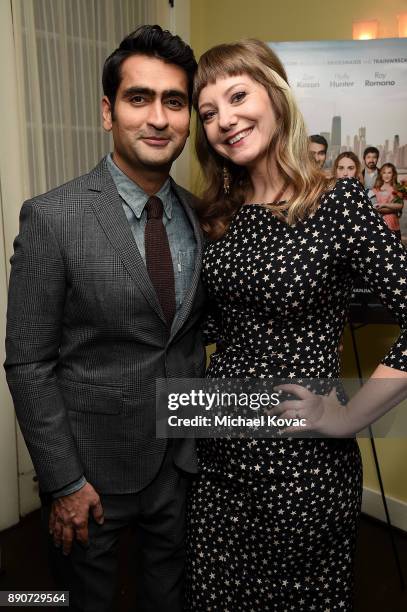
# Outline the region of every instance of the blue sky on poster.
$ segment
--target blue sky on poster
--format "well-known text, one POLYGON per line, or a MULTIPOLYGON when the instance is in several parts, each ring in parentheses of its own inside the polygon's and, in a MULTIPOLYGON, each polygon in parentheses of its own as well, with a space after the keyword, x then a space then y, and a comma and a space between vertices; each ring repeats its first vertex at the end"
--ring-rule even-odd
POLYGON ((269 43, 279 56, 286 68, 290 84, 294 91, 305 118, 309 133, 331 132, 333 115, 340 116, 342 127, 342 146, 353 143, 354 135, 359 133, 359 128, 366 127, 366 144, 383 145, 389 139, 389 147, 393 146, 394 135, 399 134, 401 146, 407 143, 407 39, 381 39, 365 41, 333 41, 269 43))

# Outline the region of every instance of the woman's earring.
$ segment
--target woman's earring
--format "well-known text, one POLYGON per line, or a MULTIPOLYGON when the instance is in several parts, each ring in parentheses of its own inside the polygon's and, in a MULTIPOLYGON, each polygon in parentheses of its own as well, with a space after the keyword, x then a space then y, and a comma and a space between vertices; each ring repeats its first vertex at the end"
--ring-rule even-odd
POLYGON ((230 193, 230 188, 231 176, 229 171, 225 164, 223 167, 223 190, 225 195, 229 195, 230 193))

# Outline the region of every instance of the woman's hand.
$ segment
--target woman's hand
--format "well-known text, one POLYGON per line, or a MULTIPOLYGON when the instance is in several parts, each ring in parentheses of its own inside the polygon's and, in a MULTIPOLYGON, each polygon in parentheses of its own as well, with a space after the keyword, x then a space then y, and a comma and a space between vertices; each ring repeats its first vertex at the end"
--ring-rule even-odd
POLYGON ((328 396, 318 395, 313 393, 301 385, 291 384, 283 384, 273 388, 278 391, 283 391, 295 396, 299 399, 282 401, 279 405, 268 412, 270 416, 277 416, 284 419, 299 419, 303 420, 304 425, 296 427, 290 426, 284 430, 286 434, 295 434, 303 432, 314 432, 327 437, 352 437, 356 432, 352 426, 348 407, 339 403, 336 392, 334 388, 328 396))

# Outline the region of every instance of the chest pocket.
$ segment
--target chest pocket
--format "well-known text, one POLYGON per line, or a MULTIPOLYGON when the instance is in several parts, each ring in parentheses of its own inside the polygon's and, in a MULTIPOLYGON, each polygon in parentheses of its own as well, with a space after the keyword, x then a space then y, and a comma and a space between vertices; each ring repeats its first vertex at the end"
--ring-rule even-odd
POLYGON ((190 287, 195 266, 196 258, 196 247, 192 247, 188 249, 178 251, 175 273, 176 273, 176 294, 178 306, 183 302, 186 293, 190 287))

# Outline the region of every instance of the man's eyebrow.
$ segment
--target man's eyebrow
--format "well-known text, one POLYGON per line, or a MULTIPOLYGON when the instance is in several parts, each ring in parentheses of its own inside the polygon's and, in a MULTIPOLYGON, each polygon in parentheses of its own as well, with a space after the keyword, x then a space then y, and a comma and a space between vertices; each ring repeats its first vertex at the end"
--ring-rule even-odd
MULTIPOLYGON (((123 91, 123 98, 129 98, 136 95, 142 95, 154 98, 158 92, 152 89, 147 87, 137 86, 132 86, 123 91)), ((184 91, 176 89, 168 89, 170 90, 165 90, 160 94, 164 98, 173 97, 177 97, 181 99, 185 102, 187 102, 188 98, 187 94, 184 91)))
POLYGON ((127 98, 132 96, 135 95, 146 95, 151 97, 155 96, 156 92, 150 88, 146 87, 141 87, 134 86, 127 88, 123 93, 123 97, 127 98))
POLYGON ((168 90, 164 90, 162 94, 162 96, 166 98, 169 97, 177 97, 181 99, 186 102, 188 100, 188 96, 187 95, 184 91, 175 89, 172 89, 168 90))

